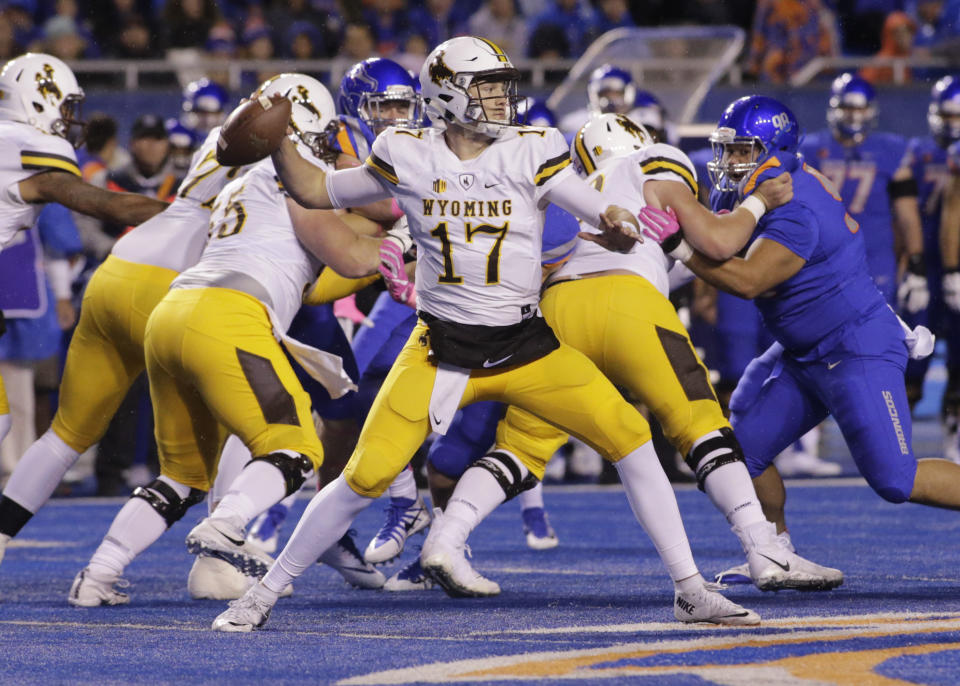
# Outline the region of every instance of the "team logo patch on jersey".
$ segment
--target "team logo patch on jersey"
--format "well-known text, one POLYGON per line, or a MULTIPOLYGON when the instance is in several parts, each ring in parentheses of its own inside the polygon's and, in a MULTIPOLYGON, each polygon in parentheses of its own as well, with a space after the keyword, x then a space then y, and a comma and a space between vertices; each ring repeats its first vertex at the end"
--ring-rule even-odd
POLYGON ((475 176, 472 174, 459 174, 458 179, 459 183, 464 190, 469 190, 474 184, 475 180, 475 176))
POLYGON ((433 181, 432 188, 434 192, 440 194, 445 192, 447 184, 445 180, 441 179, 437 179, 433 181))

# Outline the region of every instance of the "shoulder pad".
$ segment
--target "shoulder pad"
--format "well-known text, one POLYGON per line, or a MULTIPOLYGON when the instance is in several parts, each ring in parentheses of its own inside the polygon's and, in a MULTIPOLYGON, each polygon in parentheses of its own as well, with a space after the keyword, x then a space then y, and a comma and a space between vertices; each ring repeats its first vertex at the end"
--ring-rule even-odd
POLYGON ((681 181, 687 185, 695 196, 698 194, 698 182, 695 167, 687 155, 677 148, 663 143, 649 146, 632 154, 630 158, 638 164, 641 172, 646 176, 660 180, 676 180, 681 181))

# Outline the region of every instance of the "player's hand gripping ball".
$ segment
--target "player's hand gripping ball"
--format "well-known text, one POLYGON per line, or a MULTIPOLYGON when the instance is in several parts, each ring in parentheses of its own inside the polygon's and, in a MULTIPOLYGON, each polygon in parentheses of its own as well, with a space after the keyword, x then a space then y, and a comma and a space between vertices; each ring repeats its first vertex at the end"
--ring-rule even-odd
POLYGON ((291 115, 291 101, 280 95, 269 96, 262 95, 241 103, 229 116, 221 128, 217 146, 216 157, 220 165, 233 167, 250 164, 265 158, 276 150, 285 136, 291 115))

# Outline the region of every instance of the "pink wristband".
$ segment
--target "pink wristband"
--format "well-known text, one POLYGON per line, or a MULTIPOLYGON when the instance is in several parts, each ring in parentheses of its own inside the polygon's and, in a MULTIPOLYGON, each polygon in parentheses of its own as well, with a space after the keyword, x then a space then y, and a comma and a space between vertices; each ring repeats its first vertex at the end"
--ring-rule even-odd
POLYGON ((404 215, 403 210, 399 206, 395 198, 391 199, 391 211, 394 219, 398 219, 404 215))

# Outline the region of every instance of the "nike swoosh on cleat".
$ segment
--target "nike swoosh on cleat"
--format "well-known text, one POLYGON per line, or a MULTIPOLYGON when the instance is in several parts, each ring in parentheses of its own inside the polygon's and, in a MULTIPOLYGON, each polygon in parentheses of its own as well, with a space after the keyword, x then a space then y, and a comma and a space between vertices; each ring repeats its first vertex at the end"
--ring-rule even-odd
POLYGON ((761 553, 757 553, 762 557, 774 563, 784 571, 789 572, 790 570, 790 566, 789 562, 782 563, 761 553))

